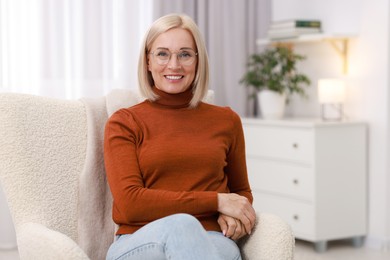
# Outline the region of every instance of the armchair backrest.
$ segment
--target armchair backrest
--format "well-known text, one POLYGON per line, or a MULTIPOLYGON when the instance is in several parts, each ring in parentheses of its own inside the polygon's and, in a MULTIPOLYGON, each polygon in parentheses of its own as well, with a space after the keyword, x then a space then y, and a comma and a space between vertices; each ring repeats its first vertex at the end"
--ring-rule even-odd
POLYGON ((120 108, 131 106, 143 100, 135 91, 117 89, 113 91, 105 97, 91 99, 71 100, 63 100, 30 95, 5 93, 0 95, 0 180, 7 198, 17 235, 20 227, 27 223, 36 223, 66 235, 78 244, 91 259, 104 259, 108 246, 113 242, 115 227, 111 217, 111 196, 105 180, 102 145, 104 125, 109 115, 120 108))
POLYGON ((79 101, 68 101, 21 94, 0 94, 0 180, 4 189, 16 229, 25 222, 36 222, 65 234, 77 242, 77 199, 79 176, 84 166, 87 141, 87 120, 84 105, 79 101))

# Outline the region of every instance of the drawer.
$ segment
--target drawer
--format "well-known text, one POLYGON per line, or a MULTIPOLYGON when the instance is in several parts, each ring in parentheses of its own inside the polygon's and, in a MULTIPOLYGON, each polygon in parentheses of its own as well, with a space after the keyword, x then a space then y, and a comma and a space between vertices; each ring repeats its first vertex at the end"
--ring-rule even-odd
POLYGON ((314 159, 314 134, 312 129, 299 128, 289 127, 291 128, 272 126, 261 126, 246 125, 244 128, 244 132, 246 143, 246 151, 247 155, 254 156, 272 158, 292 161, 310 164, 312 164, 314 159))
POLYGON ((306 239, 313 239, 315 232, 315 219, 314 208, 312 204, 308 203, 301 202, 297 200, 290 199, 271 195, 267 194, 254 192, 253 194, 254 198, 254 207, 257 212, 271 213, 280 217, 288 223, 291 227, 294 233, 297 238, 306 239))
POLYGON ((312 167, 308 167, 286 163, 281 162, 248 157, 247 161, 248 175, 252 190, 257 191, 263 191, 285 195, 309 201, 314 201, 314 171, 312 167))

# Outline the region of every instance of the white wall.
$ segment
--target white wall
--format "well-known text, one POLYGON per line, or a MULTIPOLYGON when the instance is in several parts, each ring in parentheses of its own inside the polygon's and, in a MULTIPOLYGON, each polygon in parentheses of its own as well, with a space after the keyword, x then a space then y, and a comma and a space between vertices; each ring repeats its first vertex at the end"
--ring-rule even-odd
POLYGON ((369 204, 370 230, 370 238, 368 242, 376 245, 383 240, 383 247, 389 247, 385 243, 390 235, 388 228, 390 224, 388 189, 389 191, 388 178, 389 170, 388 165, 389 111, 388 107, 389 97, 388 87, 389 83, 388 75, 389 69, 389 2, 386 0, 379 0, 375 1, 363 0, 361 20, 361 30, 359 39, 353 47, 354 48, 351 52, 351 63, 355 65, 351 67, 351 76, 362 91, 354 93, 356 98, 355 100, 351 100, 356 115, 366 119, 370 125, 370 152, 369 159, 370 163, 369 172, 370 206, 369 204))
MULTIPOLYGON (((348 95, 345 110, 349 117, 368 122, 369 126, 369 164, 368 168, 369 208, 369 232, 367 244, 373 247, 389 248, 390 244, 390 183, 389 142, 390 122, 389 107, 390 95, 388 90, 389 84, 389 36, 390 28, 389 23, 390 5, 388 0, 330 0, 326 1, 318 0, 273 0, 272 20, 281 20, 291 18, 321 19, 325 33, 339 33, 356 34, 358 38, 350 40, 348 61, 349 69, 345 76, 342 72, 342 60, 328 42, 297 44, 296 51, 307 56, 307 60, 300 65, 301 71, 307 73, 313 81, 312 85, 308 91, 310 98, 305 101, 294 97, 288 109, 288 114, 292 116, 319 116, 319 105, 317 99, 316 81, 320 78, 337 77, 344 78, 347 82, 348 95)), ((353 179, 351 183, 345 185, 353 185, 353 179)))

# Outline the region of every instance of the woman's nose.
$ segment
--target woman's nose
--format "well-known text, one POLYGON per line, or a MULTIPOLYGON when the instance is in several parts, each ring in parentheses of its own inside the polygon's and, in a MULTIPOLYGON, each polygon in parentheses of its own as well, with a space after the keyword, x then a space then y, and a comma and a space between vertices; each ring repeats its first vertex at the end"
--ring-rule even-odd
POLYGON ((172 53, 168 63, 168 68, 175 69, 180 68, 181 66, 180 62, 179 61, 176 53, 172 53))

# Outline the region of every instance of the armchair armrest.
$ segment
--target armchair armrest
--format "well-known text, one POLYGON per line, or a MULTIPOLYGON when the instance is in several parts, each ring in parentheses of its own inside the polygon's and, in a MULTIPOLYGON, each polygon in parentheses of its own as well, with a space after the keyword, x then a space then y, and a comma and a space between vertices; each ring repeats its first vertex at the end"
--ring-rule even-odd
POLYGON ((252 234, 243 238, 238 242, 241 250, 242 258, 249 260, 272 260, 276 259, 281 260, 292 260, 294 255, 295 239, 292 231, 289 225, 279 217, 271 214, 261 213, 257 213, 256 224, 252 234))
POLYGON ((81 249, 71 238, 57 231, 52 230, 40 224, 28 222, 22 225, 17 230, 17 236, 18 248, 20 259, 43 260, 56 259, 61 260, 70 259, 85 260, 89 260, 88 256, 81 249))

